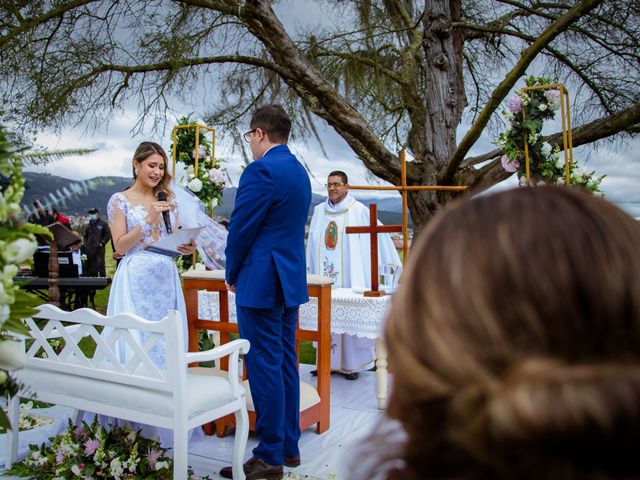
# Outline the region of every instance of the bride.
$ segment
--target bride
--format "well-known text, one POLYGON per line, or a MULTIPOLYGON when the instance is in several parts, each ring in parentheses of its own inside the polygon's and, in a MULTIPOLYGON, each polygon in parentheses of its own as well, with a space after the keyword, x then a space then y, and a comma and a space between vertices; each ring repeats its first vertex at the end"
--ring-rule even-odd
MULTIPOLYGON (((226 230, 208 217, 198 199, 184 188, 172 182, 168 169, 168 158, 163 148, 155 142, 142 142, 136 149, 133 159, 134 185, 124 191, 115 193, 108 202, 108 217, 116 252, 124 255, 116 271, 111 288, 107 311, 109 316, 124 312, 135 313, 148 320, 159 320, 165 317, 169 309, 178 310, 182 315, 186 337, 186 309, 178 271, 172 258, 163 254, 146 251, 145 247, 168 234, 161 214, 168 211, 172 228, 199 226, 206 227, 197 238, 197 242, 181 245, 178 250, 185 255, 192 254, 197 246, 209 268, 224 268, 224 249, 226 242, 226 230), (158 192, 164 192, 166 200, 158 200, 158 192)), ((163 345, 156 345, 149 354, 159 368, 165 368, 163 345)), ((125 352, 121 352, 121 357, 126 357, 125 352)))
MULTIPOLYGON (((107 310, 108 316, 126 312, 137 314, 147 320, 157 321, 165 317, 170 309, 180 311, 183 322, 185 343, 187 338, 186 308, 178 271, 172 257, 145 250, 146 246, 168 235, 161 213, 168 212, 172 228, 204 226, 196 241, 179 246, 179 252, 184 255, 192 254, 197 248, 208 267, 214 269, 224 268, 224 254, 227 232, 207 215, 201 202, 190 192, 172 181, 168 169, 168 158, 163 148, 155 142, 142 142, 136 149, 133 159, 133 185, 124 191, 116 193, 110 198, 107 208, 110 226, 116 252, 124 256, 118 266, 111 286, 107 310), (158 192, 164 192, 166 200, 158 200, 158 192)), ((166 369, 164 344, 157 342, 148 353, 159 369, 166 369)), ((170 438, 165 431, 145 426, 142 432, 147 436, 159 433, 163 444, 169 446, 170 438)), ((125 362, 132 356, 130 348, 121 340, 119 346, 120 361, 125 362)), ((103 424, 113 423, 114 419, 101 418, 103 424)), ((142 343, 147 339, 141 335, 137 340, 142 343)), ((102 331, 103 336, 111 335, 111 331, 102 331)))

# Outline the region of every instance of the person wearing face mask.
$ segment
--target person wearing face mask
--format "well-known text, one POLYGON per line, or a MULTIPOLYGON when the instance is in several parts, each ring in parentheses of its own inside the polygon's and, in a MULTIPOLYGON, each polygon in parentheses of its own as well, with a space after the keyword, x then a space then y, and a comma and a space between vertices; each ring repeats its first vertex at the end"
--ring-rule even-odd
POLYGON ((111 232, 108 224, 99 217, 99 212, 97 208, 88 209, 89 223, 85 232, 84 238, 83 252, 87 257, 85 276, 97 276, 106 277, 105 262, 105 247, 111 238, 111 232))

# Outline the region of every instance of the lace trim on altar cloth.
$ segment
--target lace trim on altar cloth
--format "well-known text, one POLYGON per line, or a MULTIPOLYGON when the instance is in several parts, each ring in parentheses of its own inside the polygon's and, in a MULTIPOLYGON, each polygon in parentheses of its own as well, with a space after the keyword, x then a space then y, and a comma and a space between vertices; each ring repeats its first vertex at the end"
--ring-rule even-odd
MULTIPOLYGON (((331 332, 338 334, 348 334, 364 338, 375 339, 382 335, 382 329, 391 305, 391 296, 379 297, 364 297, 347 289, 337 289, 332 292, 331 321, 331 332)), ((200 291, 198 299, 199 311, 199 319, 219 319, 219 302, 217 292, 200 291)), ((300 306, 300 327, 307 330, 317 330, 318 307, 317 298, 312 297, 309 302, 300 306)), ((235 295, 229 293, 229 318, 230 322, 236 323, 235 295)))

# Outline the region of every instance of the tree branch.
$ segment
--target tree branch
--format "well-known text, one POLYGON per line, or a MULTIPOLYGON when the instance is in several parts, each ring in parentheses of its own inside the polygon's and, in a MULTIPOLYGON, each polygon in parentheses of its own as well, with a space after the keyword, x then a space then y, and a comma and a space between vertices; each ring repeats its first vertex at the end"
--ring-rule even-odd
POLYGON ((292 40, 274 13, 268 0, 247 0, 241 12, 241 17, 253 35, 262 42, 276 64, 280 66, 282 71, 280 75, 284 82, 293 88, 314 113, 325 120, 343 137, 371 172, 388 181, 397 182, 400 176, 398 158, 387 149, 364 119, 326 80, 301 52, 292 40))
POLYGON ((525 73, 527 68, 533 61, 539 52, 543 49, 554 39, 588 12, 604 0, 584 0, 555 21, 544 31, 540 35, 536 41, 524 51, 515 67, 507 74, 505 79, 496 88, 476 121, 459 144, 449 162, 441 180, 441 184, 449 184, 452 180, 464 157, 480 136, 488 123, 491 117, 502 101, 506 97, 520 77, 525 73))
POLYGON ((96 2, 97 0, 76 0, 62 5, 41 16, 30 19, 25 21, 21 20, 19 25, 12 29, 5 35, 0 37, 0 49, 4 48, 11 40, 23 33, 47 22, 48 21, 57 17, 62 17, 65 13, 73 10, 81 6, 96 2))

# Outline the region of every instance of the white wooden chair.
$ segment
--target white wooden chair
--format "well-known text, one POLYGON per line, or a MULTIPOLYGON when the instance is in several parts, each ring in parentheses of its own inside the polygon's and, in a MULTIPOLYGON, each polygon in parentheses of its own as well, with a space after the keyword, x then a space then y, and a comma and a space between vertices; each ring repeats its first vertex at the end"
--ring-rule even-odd
MULTIPOLYGON (((230 365, 237 365, 240 353, 249 351, 249 341, 237 340, 207 351, 189 353, 184 351, 183 320, 179 312, 169 311, 168 316, 160 321, 148 321, 134 314, 123 314, 107 317, 87 308, 66 312, 48 304, 38 307, 39 312, 27 321, 33 341, 28 350, 24 368, 14 373, 18 381, 25 385, 9 402, 9 417, 12 425, 18 424, 20 398, 25 397, 96 413, 173 430, 174 440, 174 479, 187 478, 187 466, 188 430, 233 413, 236 419, 236 430, 232 458, 234 479, 244 479, 243 464, 249 428, 245 391, 239 383, 237 373, 230 372, 224 376, 210 376, 191 374, 187 367, 189 363, 216 360, 229 355, 230 365), (165 348, 166 369, 159 369, 148 353, 155 345, 163 343, 165 348), (88 358, 79 347, 80 339, 91 336, 96 344, 95 354, 88 358), (56 337, 64 339, 64 348, 56 354, 46 339, 56 337), (123 341, 128 351, 126 361, 122 361, 118 351, 123 341), (101 336, 99 327, 106 327, 101 336), (146 334, 141 342, 141 331, 146 334), (34 319, 46 320, 37 323, 34 319)), ((6 468, 16 461, 18 445, 18 432, 8 430, 6 468)))

